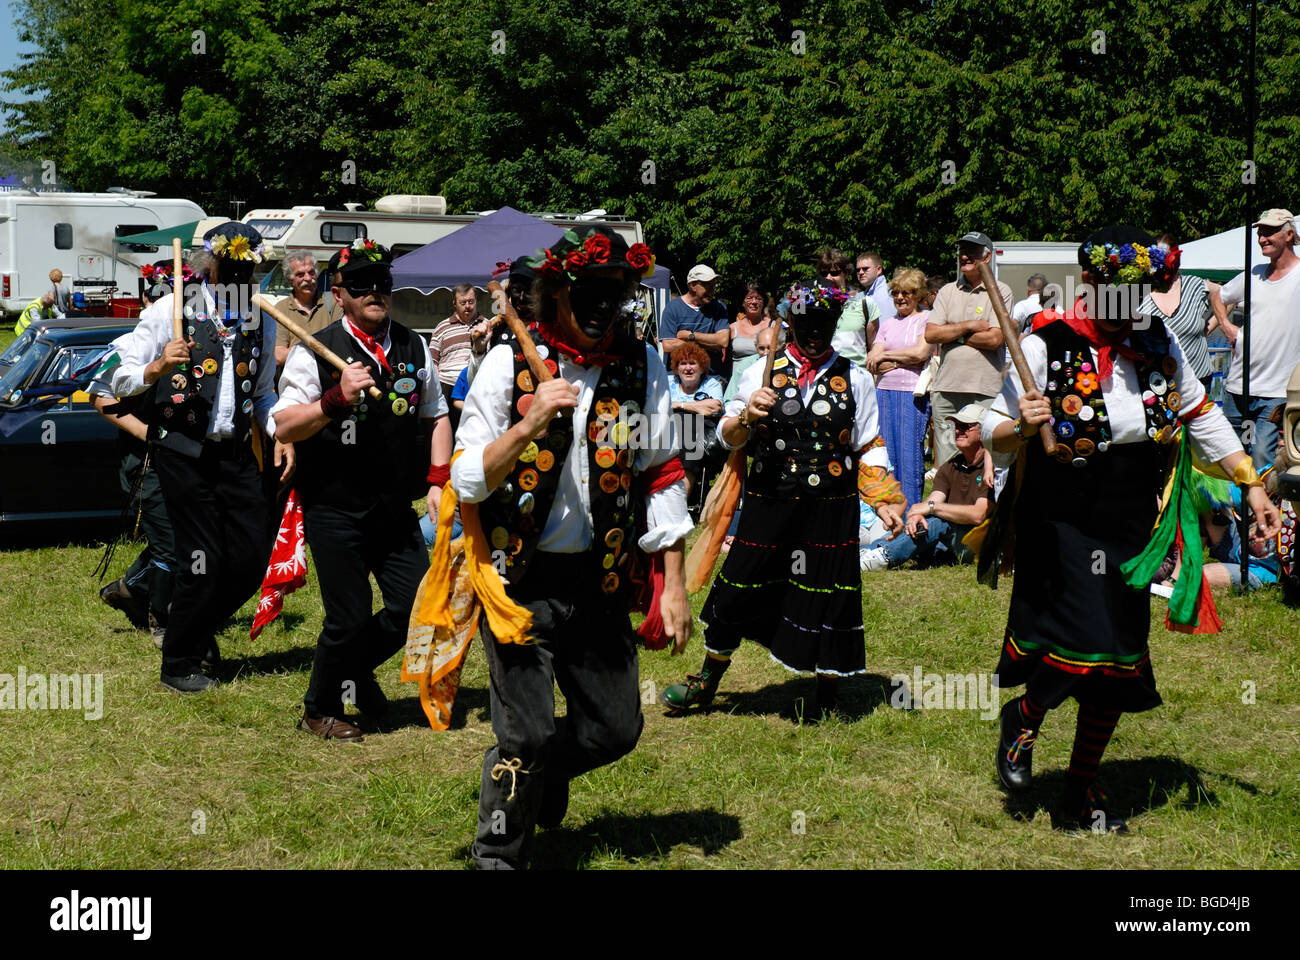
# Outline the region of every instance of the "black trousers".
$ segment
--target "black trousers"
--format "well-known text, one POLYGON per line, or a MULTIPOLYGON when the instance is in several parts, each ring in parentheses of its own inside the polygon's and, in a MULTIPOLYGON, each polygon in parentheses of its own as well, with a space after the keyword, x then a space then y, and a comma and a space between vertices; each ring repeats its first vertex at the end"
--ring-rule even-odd
POLYGON ((176 567, 174 536, 164 500, 156 465, 156 454, 150 457, 147 470, 143 459, 135 450, 124 454, 121 463, 121 481, 124 490, 130 495, 139 481, 139 489, 130 506, 129 527, 134 529, 138 514, 140 531, 146 539, 146 545, 123 576, 134 594, 141 594, 147 597, 150 611, 161 625, 166 625, 172 597, 176 567))
POLYGON ((636 641, 623 600, 613 600, 599 591, 600 571, 592 554, 536 553, 522 582, 508 589, 509 596, 532 613, 534 645, 498 644, 484 616, 479 624, 490 671, 490 699, 493 730, 498 742, 486 752, 483 766, 474 859, 483 868, 523 868, 527 862, 544 791, 563 787, 567 780, 626 755, 638 742, 644 722, 640 706, 636 641), (557 682, 567 701, 567 717, 555 718, 554 688, 557 682))
POLYGON ((342 717, 345 684, 351 682, 353 689, 405 644, 414 598, 428 565, 428 554, 416 515, 409 501, 385 499, 366 512, 353 512, 313 503, 304 504, 304 532, 317 570, 325 616, 304 705, 309 715, 342 717), (385 602, 382 610, 372 614, 372 595, 369 578, 373 572, 385 602))
POLYGON ((205 652, 214 644, 214 633, 261 587, 272 542, 267 516, 272 498, 246 443, 207 441, 199 458, 191 458, 161 446, 155 448, 155 457, 162 493, 175 536, 176 564, 173 598, 163 646, 162 675, 183 676, 198 672, 205 652))

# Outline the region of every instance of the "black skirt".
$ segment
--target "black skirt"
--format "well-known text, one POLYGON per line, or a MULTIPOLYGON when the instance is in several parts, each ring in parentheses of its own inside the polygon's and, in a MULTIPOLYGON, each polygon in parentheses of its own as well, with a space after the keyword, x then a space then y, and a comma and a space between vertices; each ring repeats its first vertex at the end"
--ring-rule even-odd
POLYGON ((1007 630, 997 671, 1002 688, 1027 684, 1027 692, 1042 706, 1053 709, 1068 698, 1110 709, 1137 713, 1160 705, 1149 655, 1150 591, 1127 586, 1120 566, 1144 550, 1157 515, 1163 468, 1169 448, 1150 443, 1113 445, 1107 453, 1094 455, 1082 470, 1046 458, 1039 449, 1028 456, 1025 478, 1015 505, 1015 568, 1007 630))
POLYGON ((734 541, 699 616, 706 625, 706 649, 729 653, 745 638, 766 646, 775 660, 793 671, 847 675, 865 672, 860 573, 858 558, 858 499, 855 491, 842 496, 815 498, 785 498, 764 496, 748 489, 734 541))

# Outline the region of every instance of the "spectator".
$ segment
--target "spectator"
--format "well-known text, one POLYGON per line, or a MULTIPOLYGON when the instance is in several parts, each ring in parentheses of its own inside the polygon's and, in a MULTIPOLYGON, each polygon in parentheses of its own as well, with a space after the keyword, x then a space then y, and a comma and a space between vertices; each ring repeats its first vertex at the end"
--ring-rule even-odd
MULTIPOLYGON (((844 304, 832 340, 832 347, 852 363, 860 366, 865 364, 868 348, 878 326, 881 310, 865 290, 860 290, 844 304)), ((827 247, 820 251, 814 268, 817 276, 844 291, 850 288, 849 271, 852 261, 838 249, 827 247)))
POLYGON ((890 284, 885 280, 883 259, 875 251, 868 251, 856 257, 856 280, 864 295, 872 300, 877 306, 881 320, 894 316, 896 312, 895 304, 891 296, 890 284))
MULTIPOLYGON (((327 308, 317 282, 318 274, 315 256, 310 252, 299 249, 290 249, 284 260, 283 271, 291 287, 291 294, 281 299, 277 305, 289 318, 297 321, 309 333, 315 335, 343 315, 340 307, 333 312, 327 308)), ((277 367, 282 369, 290 349, 299 339, 286 328, 278 325, 275 351, 277 367)))
POLYGON ((35 299, 22 311, 14 328, 14 333, 19 336, 31 323, 46 320, 53 319, 54 294, 48 291, 35 299))
POLYGON ((697 264, 687 273, 687 290, 682 296, 668 304, 660 320, 659 339, 667 361, 679 346, 687 342, 697 342, 708 354, 711 368, 724 380, 729 376, 727 351, 731 336, 726 303, 715 300, 716 281, 719 275, 707 265, 697 264))
POLYGON ((1258 247, 1270 263, 1252 269, 1250 402, 1247 408, 1243 394, 1243 364, 1239 328, 1226 319, 1233 307, 1244 299, 1246 274, 1239 274, 1222 287, 1221 298, 1211 295, 1211 301, 1224 332, 1234 349, 1222 408, 1233 426, 1241 432, 1242 442, 1258 471, 1271 464, 1279 433, 1269 416, 1274 408, 1285 403, 1287 382, 1300 359, 1300 269, 1295 269, 1299 261, 1293 249, 1298 235, 1293 215, 1285 209, 1269 209, 1256 221, 1258 247), (1245 421, 1253 422, 1253 428, 1242 429, 1245 421))
MULTIPOLYGON (((681 435, 703 438, 716 427, 716 423, 723 409, 723 384, 718 377, 709 375, 710 360, 706 351, 698 345, 687 342, 678 347, 673 354, 669 377, 670 395, 673 413, 682 417, 699 416, 700 429, 692 431, 682 430, 681 435)), ((694 469, 699 463, 701 451, 682 451, 682 460, 686 473, 686 494, 688 502, 698 478, 694 469)))
POLYGON ((1011 317, 1017 328, 1022 335, 1030 330, 1030 320, 1045 308, 1041 298, 1048 279, 1041 273, 1034 273, 1027 280, 1027 297, 1016 303, 1011 310, 1011 317))
POLYGON ((937 275, 932 275, 927 278, 927 296, 921 306, 927 310, 932 310, 938 292, 945 285, 946 281, 944 277, 937 275))
POLYGON ((1221 287, 1193 274, 1183 278, 1176 267, 1180 251, 1172 236, 1167 233, 1157 237, 1157 245, 1166 250, 1166 264, 1173 260, 1172 281, 1164 290, 1156 289, 1144 299, 1139 308, 1141 314, 1159 318, 1178 340, 1197 377, 1209 394, 1214 369, 1210 357, 1207 338, 1219 325, 1211 305, 1211 294, 1218 296, 1221 287))
POLYGON ((61 319, 67 316, 69 308, 69 296, 67 288, 61 285, 64 278, 61 269, 55 268, 50 271, 49 276, 52 287, 51 292, 55 298, 52 307, 55 317, 61 319))
POLYGON ((879 331, 866 359, 867 370, 875 376, 881 433, 897 478, 910 505, 920 501, 924 474, 923 443, 929 416, 929 396, 913 396, 919 377, 935 348, 925 340, 924 332, 930 312, 918 308, 928 291, 925 274, 914 268, 898 268, 889 286, 897 308, 895 314, 881 321, 879 331))
POLYGON ((863 570, 875 571, 896 567, 913 558, 921 565, 973 561, 973 554, 961 541, 969 531, 987 519, 993 499, 993 464, 982 443, 980 429, 985 407, 970 403, 948 419, 953 423, 958 452, 938 468, 929 500, 913 504, 906 517, 904 535, 891 540, 880 537, 860 551, 860 565, 863 570))
POLYGON ((470 363, 473 350, 472 343, 474 331, 484 332, 490 329, 490 323, 478 313, 476 288, 470 283, 460 283, 453 290, 454 312, 435 327, 429 341, 431 358, 437 370, 440 383, 449 408, 453 430, 459 424, 459 411, 451 408, 451 392, 460 374, 470 363))
POLYGON ((770 299, 766 296, 762 286, 757 280, 749 280, 746 286, 746 291, 742 300, 742 308, 731 325, 731 335, 730 348, 733 367, 731 379, 735 379, 739 369, 734 361, 750 359, 757 354, 757 336, 769 327, 771 322, 766 316, 766 306, 770 299))
MULTIPOLYGON (((940 365, 931 387, 931 411, 935 429, 935 464, 943 464, 957 453, 949 418, 959 409, 976 402, 986 409, 1002 388, 1005 355, 1002 332, 979 274, 979 263, 992 263, 993 243, 984 233, 969 232, 958 241, 959 278, 939 291, 925 331, 926 342, 940 346, 940 365)), ((1007 309, 1011 307, 1012 291, 1005 283, 997 282, 997 291, 1007 309)))
POLYGON ((772 347, 773 338, 777 329, 777 322, 771 323, 760 331, 756 337, 756 353, 743 359, 734 366, 731 378, 727 385, 723 398, 724 404, 734 397, 739 384, 740 377, 749 366, 760 360, 765 359, 772 347))

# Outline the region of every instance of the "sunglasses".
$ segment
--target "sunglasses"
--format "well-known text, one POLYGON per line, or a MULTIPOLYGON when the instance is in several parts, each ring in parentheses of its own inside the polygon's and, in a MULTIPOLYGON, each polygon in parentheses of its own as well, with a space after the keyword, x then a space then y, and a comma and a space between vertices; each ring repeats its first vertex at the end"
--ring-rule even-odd
POLYGON ((963 433, 973 429, 978 429, 980 425, 978 423, 970 424, 964 424, 953 420, 953 428, 955 433, 963 433))
POLYGON ((393 285, 392 278, 388 277, 366 282, 359 282, 355 281, 351 283, 345 282, 339 285, 354 298, 360 298, 369 294, 373 291, 385 297, 392 293, 393 285))

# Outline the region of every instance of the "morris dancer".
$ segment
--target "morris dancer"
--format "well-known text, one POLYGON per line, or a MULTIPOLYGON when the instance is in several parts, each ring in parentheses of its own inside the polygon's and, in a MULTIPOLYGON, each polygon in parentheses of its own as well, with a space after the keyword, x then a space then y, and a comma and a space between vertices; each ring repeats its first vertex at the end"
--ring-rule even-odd
MULTIPOLYGON (((684 538, 691 530, 674 442, 667 375, 655 351, 615 324, 639 277, 654 267, 644 243, 629 248, 616 234, 599 227, 580 239, 572 233, 536 260, 533 305, 546 370, 556 377, 539 384, 519 345, 497 345, 486 356, 466 398, 450 479, 464 519, 467 557, 480 559, 488 574, 474 581, 485 612, 480 626, 490 671, 492 724, 498 743, 487 751, 483 766, 474 862, 484 870, 525 867, 535 826, 555 826, 565 815, 571 778, 620 758, 634 747, 642 730, 636 644, 627 613, 633 549, 663 554, 664 589, 658 609, 677 652, 686 646, 692 620, 682 580, 684 538), (650 414, 646 443, 633 441, 628 416, 650 414), (556 720, 553 691, 556 682, 567 699, 567 717, 556 720), (646 533, 636 537, 638 516, 644 510, 646 533)), ((451 523, 445 497, 431 577, 441 569, 437 551, 448 550, 451 523)))
MULTIPOLYGON (((983 438, 1001 467, 1022 456, 1005 492, 1014 496, 1014 577, 1006 635, 997 671, 1002 687, 1026 684, 1026 693, 1004 706, 996 761, 999 778, 1008 790, 1023 791, 1030 786, 1033 744, 1046 712, 1073 696, 1081 706, 1058 822, 1070 828, 1125 833, 1125 821, 1110 811, 1095 784, 1099 763, 1122 712, 1141 712, 1159 705, 1148 645, 1151 576, 1174 540, 1185 541, 1185 574, 1170 604, 1171 620, 1205 631, 1215 629, 1214 611, 1200 572, 1201 550, 1190 490, 1191 449, 1249 489, 1248 500, 1265 538, 1277 533, 1278 515, 1224 415, 1206 396, 1176 339, 1155 316, 1133 323, 1141 296, 1120 297, 1119 309, 1097 284, 1119 284, 1119 293, 1136 293, 1137 284, 1166 281, 1176 263, 1144 233, 1131 227, 1112 227, 1093 233, 1077 252, 1085 294, 1061 319, 1044 325, 1021 342, 1036 388, 1026 393, 1013 370, 983 423, 983 438), (1167 494, 1164 518, 1148 546, 1175 440, 1181 436, 1175 481, 1167 494), (1049 459, 1037 439, 1040 424, 1051 419, 1059 442, 1055 457, 1049 459)), ((1007 506, 1001 503, 994 527, 1005 523, 1007 506)), ((999 541, 992 532, 986 549, 999 541)))
POLYGON ((754 459, 745 482, 745 505, 732 546, 701 612, 707 653, 701 672, 663 691, 660 702, 675 710, 710 704, 732 655, 744 637, 767 646, 773 659, 795 672, 816 674, 818 707, 824 713, 836 707, 836 678, 865 671, 858 545, 859 458, 873 468, 866 496, 892 534, 902 530, 903 494, 888 470, 887 452, 880 436, 872 377, 831 348, 831 339, 847 293, 820 280, 794 286, 788 295, 793 341, 773 359, 770 383, 764 384, 765 365, 756 364, 746 370, 717 430, 729 450, 749 444, 754 459))
POLYGON ((200 692, 217 684, 201 667, 217 658, 214 631, 258 589, 274 532, 269 521, 276 476, 285 481, 293 470, 293 445, 274 443, 274 462, 283 472, 264 466, 264 437, 274 437, 274 321, 262 322, 252 315, 250 281, 263 247, 261 234, 240 222, 228 221, 205 232, 203 246, 217 258, 215 290, 206 280, 192 310, 187 304, 184 339, 173 338, 173 293, 146 307, 134 332, 117 341, 120 363, 111 371, 111 388, 117 397, 136 396, 157 382, 155 409, 151 412, 149 437, 166 507, 173 529, 178 570, 162 650, 161 684, 177 692, 200 692))
POLYGON ((361 742, 363 732, 344 716, 344 699, 353 699, 367 721, 377 722, 386 711, 387 701, 373 671, 403 645, 416 591, 429 562, 412 499, 425 496, 430 514, 436 516, 452 445, 446 405, 425 340, 390 318, 392 283, 390 251, 364 238, 335 253, 326 268, 333 294, 344 316, 318 333, 315 338, 350 364, 341 373, 299 341, 290 349, 280 381, 280 398, 273 411, 281 435, 300 444, 296 491, 302 501, 304 534, 315 561, 325 613, 300 727, 327 740, 361 742), (369 577, 373 573, 383 595, 383 609, 373 614, 369 577), (378 383, 383 399, 377 400, 366 391, 378 383))

